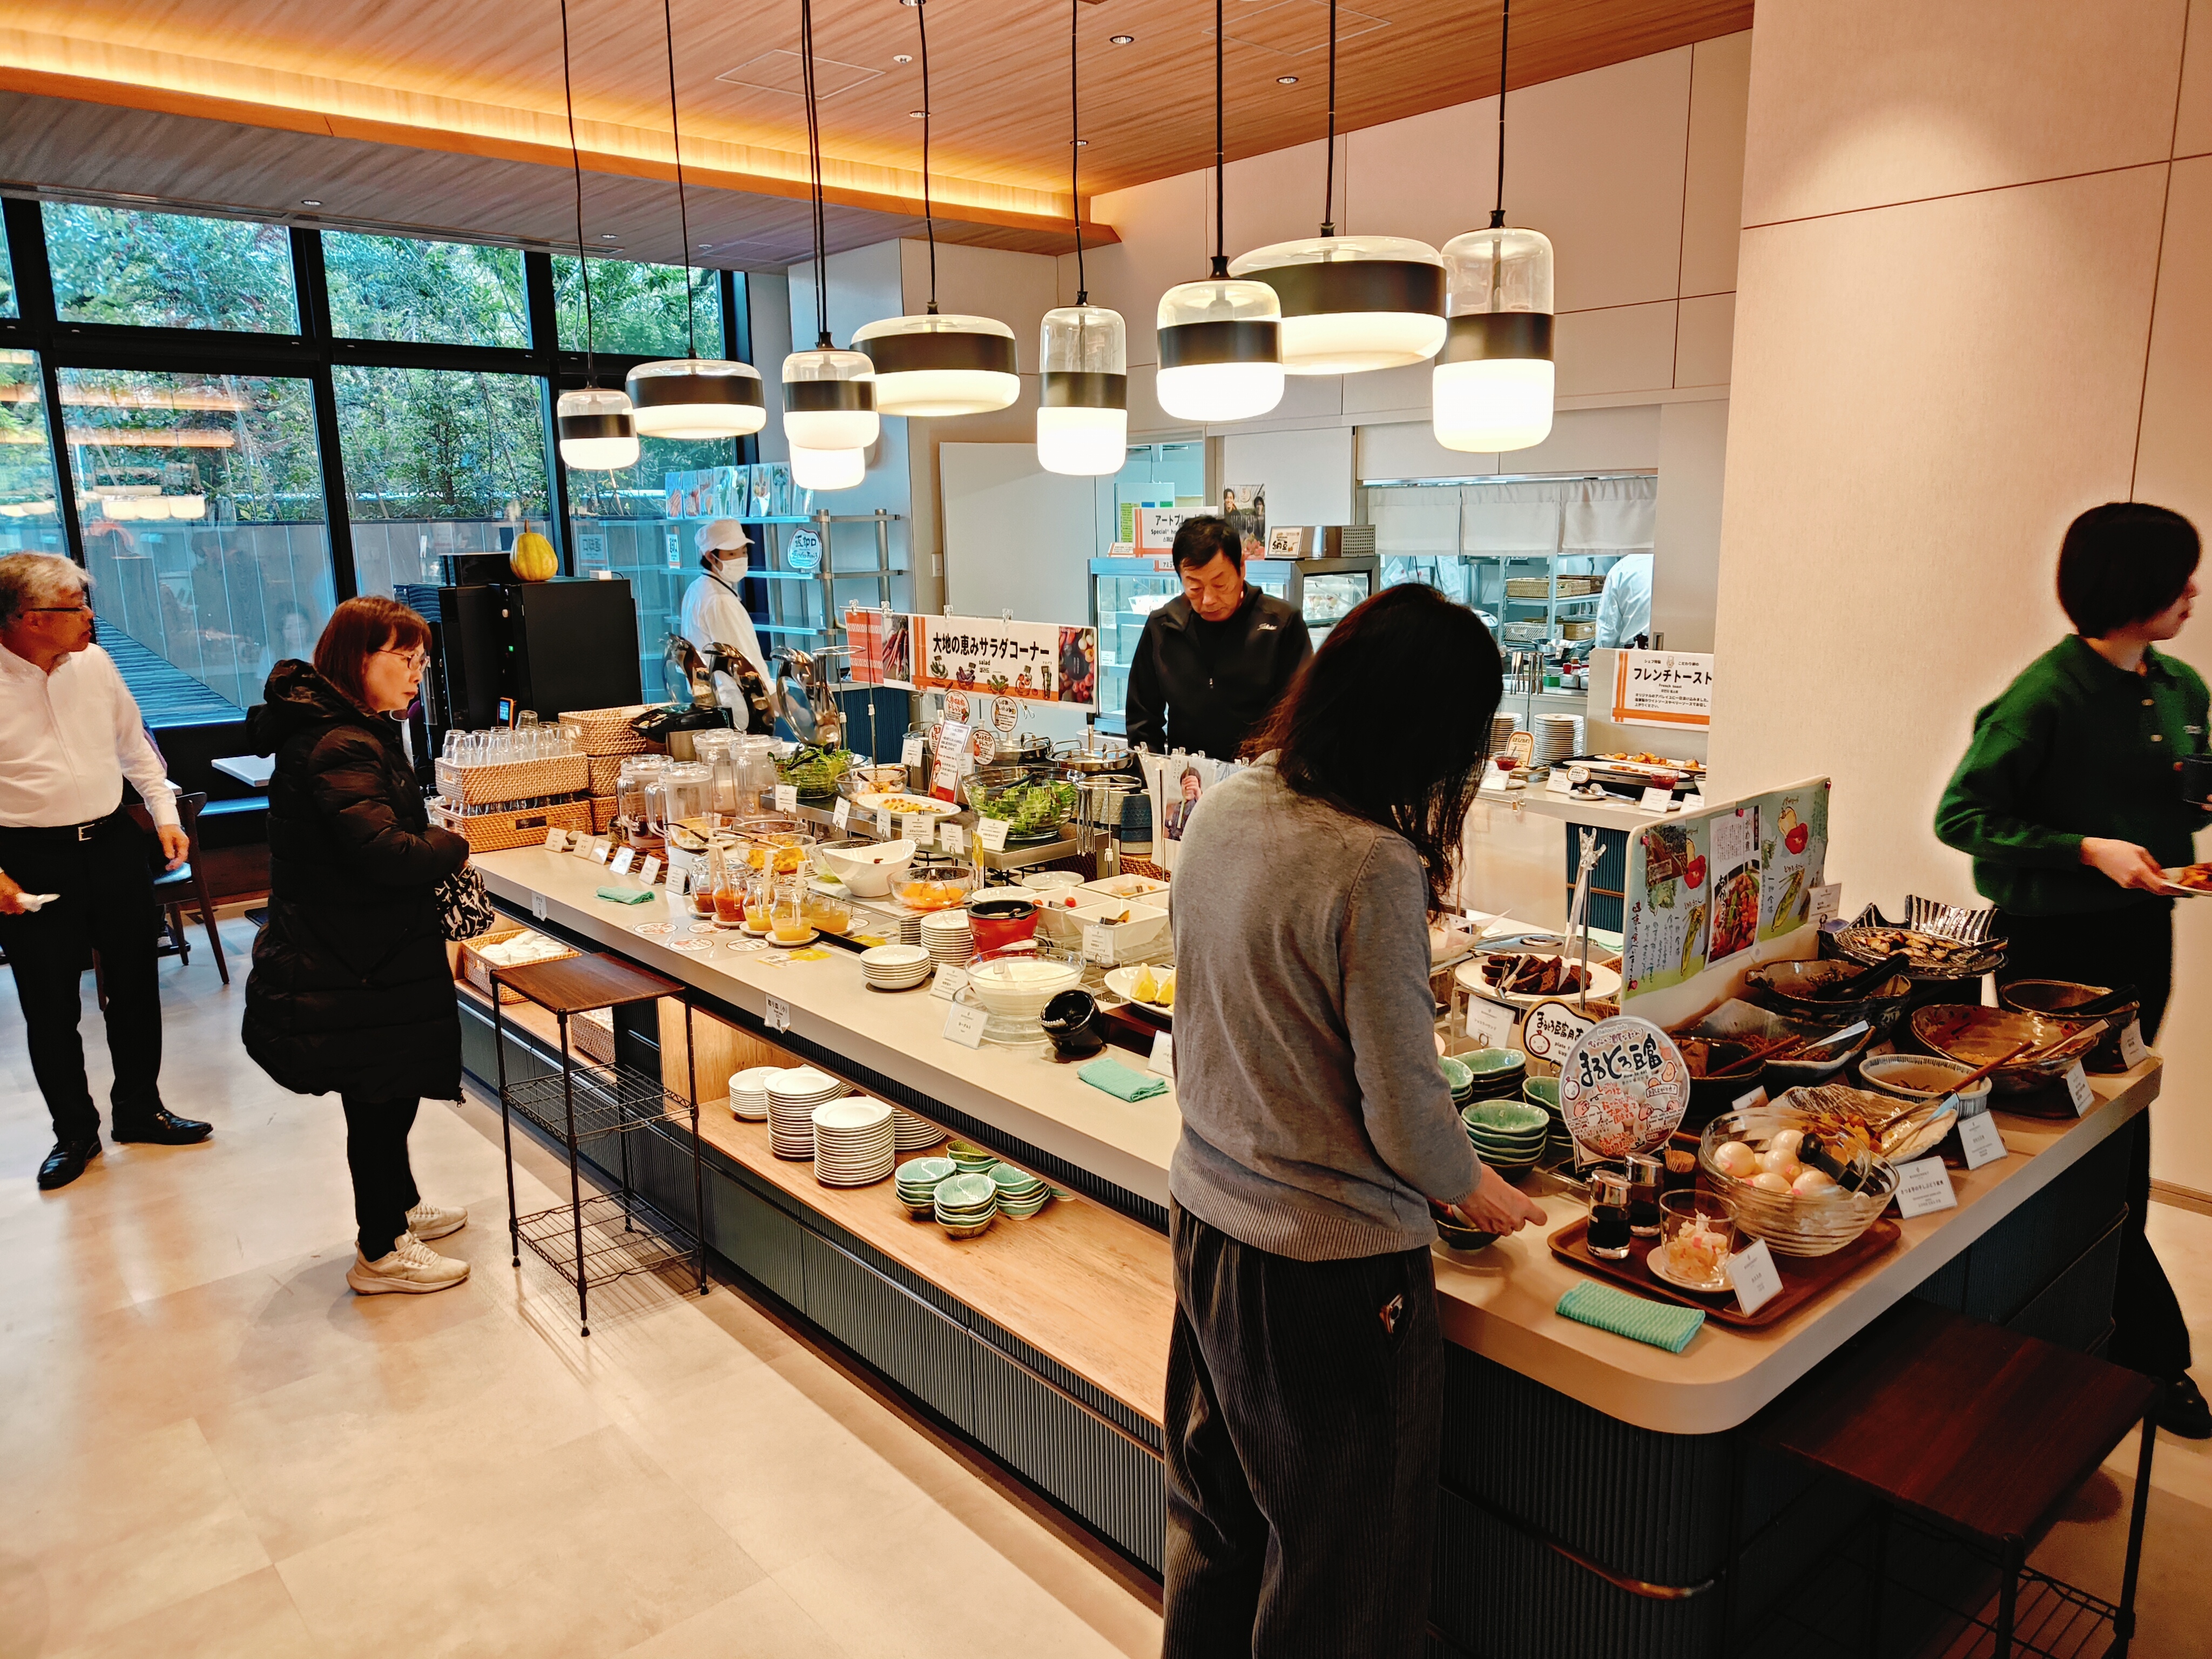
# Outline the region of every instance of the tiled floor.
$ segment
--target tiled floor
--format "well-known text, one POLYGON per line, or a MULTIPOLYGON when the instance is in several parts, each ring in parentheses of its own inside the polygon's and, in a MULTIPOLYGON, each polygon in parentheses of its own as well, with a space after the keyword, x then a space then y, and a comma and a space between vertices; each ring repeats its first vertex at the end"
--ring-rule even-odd
MULTIPOLYGON (((726 1285, 703 1300, 638 1282, 594 1301, 593 1336, 578 1338, 568 1289, 535 1263, 508 1267, 496 1115, 482 1105, 425 1105, 412 1144, 426 1193, 470 1206, 477 1220, 438 1247, 476 1264, 468 1285, 428 1298, 355 1298, 343 1285, 352 1223, 336 1103, 289 1097, 268 1083, 236 1046, 249 927, 226 927, 237 979, 226 991, 208 963, 164 963, 169 1103, 219 1126, 203 1148, 113 1147, 71 1188, 41 1195, 29 1177, 51 1137, 27 1066, 12 988, 0 993, 0 1656, 530 1656, 534 1659, 720 1659, 1157 1653, 1156 1593, 1035 1499, 726 1285)), ((2136 1651, 2148 1659, 2203 1652, 2203 1564, 2212 1558, 2212 1446, 2160 1440, 2136 1651)), ((2116 1594, 2134 1451, 2130 1442, 2044 1547, 2039 1563, 2096 1591, 2116 1594)), ((2158 1206, 2152 1228, 2212 1364, 2212 1218, 2158 1206)), ((553 1164, 530 1152, 524 1205, 549 1202, 553 1164)), ((88 1006, 96 1086, 105 1094, 98 1018, 88 1006)))

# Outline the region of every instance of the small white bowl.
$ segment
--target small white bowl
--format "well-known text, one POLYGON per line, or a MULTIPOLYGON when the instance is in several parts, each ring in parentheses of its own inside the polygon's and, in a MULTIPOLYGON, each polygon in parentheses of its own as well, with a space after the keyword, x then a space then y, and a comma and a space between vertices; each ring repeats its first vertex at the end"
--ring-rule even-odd
POLYGON ((915 851, 915 842, 904 839, 872 845, 863 849, 818 848, 818 853, 855 896, 875 898, 889 896, 895 884, 905 876, 915 851))
POLYGON ((1061 870, 1046 870, 1028 873, 1020 878, 1020 884, 1026 889, 1048 891, 1059 889, 1080 887, 1085 884, 1083 876, 1079 872, 1061 870))

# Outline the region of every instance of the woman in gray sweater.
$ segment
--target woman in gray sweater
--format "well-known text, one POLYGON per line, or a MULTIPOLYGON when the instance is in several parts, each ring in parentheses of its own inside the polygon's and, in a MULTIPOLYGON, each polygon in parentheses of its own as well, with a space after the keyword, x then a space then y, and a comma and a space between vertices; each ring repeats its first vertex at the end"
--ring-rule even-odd
POLYGON ((1501 690, 1497 647, 1475 614, 1424 586, 1399 586, 1367 600, 1335 627, 1251 746, 1262 761, 1210 790, 1185 830, 1176 881, 1176 1085, 1184 1124, 1170 1175, 1176 1302, 1166 1400, 1165 1659, 1302 1656, 1406 1659, 1419 1648, 1426 1615, 1445 1370, 1430 1256, 1431 1201, 1455 1203, 1480 1227, 1507 1233, 1545 1213, 1474 1158, 1435 1055, 1426 921, 1449 885, 1501 690))

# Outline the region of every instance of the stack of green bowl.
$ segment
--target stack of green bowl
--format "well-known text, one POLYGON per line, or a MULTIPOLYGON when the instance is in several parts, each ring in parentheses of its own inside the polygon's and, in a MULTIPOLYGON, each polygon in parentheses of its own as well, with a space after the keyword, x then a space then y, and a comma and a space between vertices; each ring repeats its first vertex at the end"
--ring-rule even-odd
POLYGON ((1555 1162, 1572 1156, 1575 1148, 1560 1106, 1559 1082, 1557 1077, 1527 1079, 1521 1092, 1525 1102, 1543 1110, 1550 1121, 1545 1152, 1555 1162))
POLYGON ((985 1174, 1000 1161, 996 1154, 970 1143, 955 1139, 947 1146, 945 1155, 950 1158, 962 1173, 985 1174))
POLYGON ((1471 1073, 1471 1092, 1462 1103, 1495 1099, 1515 1099, 1519 1097, 1527 1070, 1527 1055, 1522 1050, 1507 1048, 1481 1048, 1463 1053, 1456 1057, 1471 1073))
POLYGON ((900 1165, 895 1172, 896 1192, 901 1203, 915 1217, 927 1218, 933 1215, 935 1190, 943 1182, 959 1172, 950 1158, 929 1157, 914 1159, 900 1165))
POLYGON ((998 1213, 1013 1218, 1026 1218, 1036 1215, 1052 1197, 1052 1191, 1041 1178, 1004 1162, 995 1164, 988 1173, 996 1187, 998 1213))
POLYGON ((1439 1063, 1450 1090, 1455 1106, 1465 1106, 1474 1099, 1474 1073, 1462 1060, 1449 1055, 1440 1056, 1439 1063))
POLYGON ((1462 1117, 1476 1152, 1484 1164, 1508 1179, 1519 1177, 1534 1167, 1544 1150, 1549 1130, 1549 1118, 1540 1108, 1514 1100, 1483 1100, 1462 1109, 1462 1117))
POLYGON ((998 1186, 987 1174, 966 1173, 948 1176, 935 1188, 933 1212, 951 1238, 974 1237, 991 1227, 998 1209, 998 1186))

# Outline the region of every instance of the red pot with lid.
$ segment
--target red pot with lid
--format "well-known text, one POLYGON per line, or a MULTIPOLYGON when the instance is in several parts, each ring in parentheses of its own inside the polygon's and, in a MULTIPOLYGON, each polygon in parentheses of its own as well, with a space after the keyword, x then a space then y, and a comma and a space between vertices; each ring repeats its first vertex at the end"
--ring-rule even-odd
POLYGON ((972 897, 968 905, 973 947, 977 954, 1033 940, 1037 931, 1037 906, 1035 898, 1003 890, 972 897))

